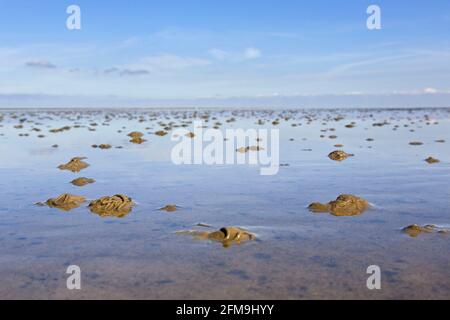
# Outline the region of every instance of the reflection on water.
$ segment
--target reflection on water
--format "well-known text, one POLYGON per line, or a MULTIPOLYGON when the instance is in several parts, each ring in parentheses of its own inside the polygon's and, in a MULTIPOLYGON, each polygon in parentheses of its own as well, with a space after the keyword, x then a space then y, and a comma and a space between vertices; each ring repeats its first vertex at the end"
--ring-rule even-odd
POLYGON ((184 231, 178 231, 177 234, 184 235, 188 235, 192 236, 195 240, 209 240, 219 242, 223 245, 224 248, 228 248, 234 244, 238 244, 239 245, 244 242, 257 239, 255 235, 241 228, 235 227, 224 227, 219 230, 210 232, 208 231, 188 230, 184 231))
MULTIPOLYGON (((1 111, 0 128, 0 298, 125 298, 184 299, 245 298, 265 299, 356 298, 450 298, 449 248, 450 236, 441 230, 449 225, 450 173, 450 112, 446 109, 437 110, 231 111, 157 111, 153 110, 95 111, 1 111), (194 119, 202 119, 208 128, 278 128, 280 132, 280 161, 283 165, 276 176, 261 176, 256 165, 174 165, 170 160, 171 147, 170 132, 179 126, 191 131, 194 119), (346 217, 312 213, 307 208, 314 201, 326 204, 342 194, 354 194, 370 202, 370 208, 361 215, 346 217), (86 198, 86 203, 66 212, 35 204, 60 194, 78 195, 86 198), (83 167, 83 175, 96 180, 81 187, 70 183, 81 176, 74 170, 60 171, 57 167, 76 157, 88 157, 89 166, 83 167), (81 266, 83 290, 70 293, 65 286, 67 265, 81 266), (366 268, 376 264, 382 269, 382 291, 368 291, 366 268), (353 155, 342 161, 332 161, 328 156, 337 149, 353 155), (404 228, 413 225, 426 229, 415 238, 403 233, 404 228), (223 226, 234 226, 257 237, 257 241, 246 241, 247 233, 229 233, 223 226), (225 238, 241 243, 225 249, 219 245, 225 238), (177 203, 176 210, 167 213, 158 210, 170 203, 177 203), (93 145, 111 145, 110 149, 92 148, 93 145), (175 234, 185 229, 194 237, 175 234), (424 161, 430 157, 440 161, 431 163, 424 161)), ((258 144, 251 140, 244 147, 258 144)))

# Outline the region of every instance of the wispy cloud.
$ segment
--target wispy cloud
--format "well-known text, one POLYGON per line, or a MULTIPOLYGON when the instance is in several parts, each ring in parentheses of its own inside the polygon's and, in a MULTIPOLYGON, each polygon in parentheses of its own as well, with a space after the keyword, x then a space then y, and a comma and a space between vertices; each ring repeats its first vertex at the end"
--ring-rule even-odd
POLYGON ((244 54, 244 58, 247 59, 256 59, 261 57, 262 55, 261 51, 260 50, 256 48, 251 47, 246 49, 245 48, 244 54))
POLYGON ((209 65, 211 62, 208 60, 200 58, 186 57, 170 54, 164 54, 162 55, 152 56, 142 59, 142 65, 148 69, 153 70, 171 70, 205 66, 209 65))
POLYGON ((249 47, 240 52, 229 52, 221 49, 215 48, 211 49, 208 51, 209 53, 214 59, 223 61, 224 60, 232 61, 237 62, 244 60, 250 60, 257 59, 263 56, 261 50, 257 49, 258 48, 249 47))
POLYGON ((150 74, 150 71, 143 69, 124 69, 120 71, 120 75, 123 76, 139 76, 146 75, 150 74))
POLYGON ((57 67, 56 65, 48 61, 44 61, 29 61, 24 64, 28 67, 38 68, 49 69, 56 69, 57 67))
POLYGON ((436 88, 428 87, 424 89, 423 92, 427 94, 434 94, 438 93, 438 90, 436 88))
POLYGON ((229 53, 223 50, 215 48, 209 50, 209 54, 214 58, 218 60, 223 60, 227 59, 230 55, 229 53))

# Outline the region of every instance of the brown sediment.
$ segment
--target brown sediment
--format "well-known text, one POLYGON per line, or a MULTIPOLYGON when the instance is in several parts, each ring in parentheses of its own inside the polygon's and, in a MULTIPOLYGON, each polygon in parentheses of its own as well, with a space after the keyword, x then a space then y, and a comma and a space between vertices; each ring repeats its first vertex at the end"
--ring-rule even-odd
POLYGON ((317 203, 312 203, 308 208, 313 212, 319 213, 320 212, 328 212, 335 216, 353 216, 361 214, 369 208, 369 203, 365 199, 352 195, 340 195, 336 200, 332 201, 327 204, 317 203))
POLYGON ((64 211, 69 211, 78 207, 86 200, 85 197, 68 194, 63 194, 56 198, 52 198, 47 200, 45 204, 52 208, 57 208, 64 211))
POLYGON ((253 146, 241 147, 235 150, 239 153, 246 153, 250 151, 256 151, 254 152, 264 150, 263 148, 258 145, 257 146, 253 146))
POLYGON ((82 177, 75 179, 72 181, 71 182, 73 185, 81 187, 90 184, 95 183, 95 180, 93 179, 82 177))
POLYGON ((49 132, 53 133, 57 133, 70 130, 72 128, 69 126, 65 126, 61 128, 53 129, 49 130, 49 132))
POLYGON ((190 132, 185 135, 185 136, 189 138, 194 138, 195 136, 196 135, 192 132, 190 132))
POLYGON ((308 208, 313 212, 318 213, 320 213, 329 212, 331 208, 332 207, 328 204, 324 204, 316 202, 311 204, 310 204, 308 208))
POLYGON ((112 147, 112 146, 108 144, 103 144, 97 145, 95 144, 91 146, 94 148, 107 149, 113 148, 112 147))
POLYGON ((437 159, 430 156, 430 158, 429 156, 426 160, 425 158, 425 161, 430 164, 438 163, 441 161, 437 159))
POLYGON ((331 152, 328 156, 331 160, 336 161, 342 161, 350 157, 354 156, 353 154, 349 154, 341 150, 339 150, 331 152))
POLYGON ((89 205, 90 211, 102 217, 110 217, 112 216, 120 218, 124 217, 130 213, 134 204, 131 198, 127 196, 118 194, 110 197, 109 196, 103 197, 97 200, 92 201, 89 205))
POLYGON ((209 240, 222 243, 223 247, 227 248, 234 244, 240 245, 243 242, 255 240, 257 236, 241 228, 237 227, 224 227, 219 230, 211 232, 194 230, 179 231, 177 234, 186 235, 190 235, 196 240, 209 240))
POLYGON ((87 158, 85 157, 74 157, 76 158, 72 158, 68 163, 58 166, 59 169, 62 170, 68 170, 74 172, 79 172, 84 169, 90 166, 89 165, 89 164, 81 160, 83 160, 87 158))
POLYGON ((339 148, 341 148, 345 146, 342 144, 335 144, 334 147, 339 148))
POLYGON ((173 212, 177 211, 179 207, 178 206, 173 204, 168 204, 170 205, 167 205, 159 209, 159 210, 169 212, 173 212))
POLYGON ((168 134, 166 131, 161 131, 163 130, 159 131, 157 131, 156 130, 155 135, 161 136, 164 136, 168 134))
POLYGON ((136 131, 132 132, 127 135, 132 138, 142 138, 144 134, 140 132, 136 131))
POLYGON ((252 146, 248 147, 248 150, 251 151, 259 151, 264 150, 263 148, 258 145, 259 146, 252 146))
POLYGON ((140 132, 136 131, 132 132, 127 135, 132 138, 130 141, 132 143, 137 144, 141 144, 145 142, 146 142, 146 140, 142 138, 144 134, 140 132))
POLYGON ((240 153, 245 153, 249 151, 249 147, 241 147, 235 150, 240 153))
POLYGON ((141 144, 145 142, 146 142, 146 140, 140 137, 135 137, 131 139, 130 142, 136 144, 141 144))
POLYGON ((432 233, 445 234, 449 234, 450 231, 447 229, 435 226, 436 225, 428 225, 422 226, 415 224, 402 228, 402 232, 407 234, 411 237, 416 237, 421 234, 424 233, 432 233))

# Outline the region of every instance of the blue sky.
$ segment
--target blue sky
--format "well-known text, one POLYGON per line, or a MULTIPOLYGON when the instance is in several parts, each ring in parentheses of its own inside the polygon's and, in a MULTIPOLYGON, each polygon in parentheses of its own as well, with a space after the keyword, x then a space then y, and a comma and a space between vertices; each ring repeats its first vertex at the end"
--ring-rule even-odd
POLYGON ((380 1, 351 0, 347 1, 256 0, 126 1, 112 0, 80 1, 44 0, 36 1, 24 0, 2 1, 0 5, 0 105, 5 106, 9 101, 22 99, 28 103, 34 96, 49 102, 57 96, 83 101, 115 100, 127 104, 139 103, 145 105, 145 101, 177 101, 188 100, 195 104, 203 99, 213 104, 214 99, 247 101, 253 99, 269 104, 276 97, 289 97, 295 100, 313 96, 328 97, 330 105, 334 96, 385 96, 394 95, 411 96, 411 102, 419 95, 430 97, 430 101, 447 101, 450 90, 450 6, 449 0, 415 1, 398 0, 380 1), (366 26, 367 7, 372 4, 380 5, 382 15, 382 29, 369 31, 366 26), (66 25, 66 7, 76 3, 81 9, 81 30, 67 30, 66 25))

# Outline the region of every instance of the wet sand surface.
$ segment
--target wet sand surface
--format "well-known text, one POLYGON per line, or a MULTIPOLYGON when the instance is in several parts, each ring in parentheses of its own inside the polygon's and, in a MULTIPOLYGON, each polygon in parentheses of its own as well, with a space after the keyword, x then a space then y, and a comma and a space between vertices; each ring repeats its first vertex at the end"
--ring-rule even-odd
MULTIPOLYGON (((156 111, 152 110, 92 111, 38 111, 0 110, 0 299, 69 299, 330 299, 450 299, 450 237, 449 233, 425 232, 413 238, 403 231, 404 227, 433 225, 445 229, 450 227, 450 109, 429 110, 213 111, 156 111), (280 172, 273 176, 261 176, 257 165, 174 165, 170 159, 171 148, 176 144, 170 140, 171 132, 179 125, 193 132, 191 121, 202 119, 208 128, 275 128, 280 130, 280 172), (307 207, 314 202, 327 203, 342 194, 352 194, 367 200, 371 206, 359 216, 345 216, 312 213, 307 207), (219 242, 177 234, 181 230, 215 231, 230 226, 241 228, 256 236, 253 240, 225 247, 219 242), (93 200, 124 194, 135 203, 127 214, 102 216, 91 212, 88 206, 93 200), (86 202, 68 212, 36 204, 63 194, 71 194, 86 197, 86 202), (69 291, 66 287, 68 265, 79 265, 82 271, 82 290, 69 291), (382 290, 368 290, 366 268, 371 265, 379 265, 382 272, 382 290), (57 169, 77 157, 85 157, 89 166, 78 172, 57 169), (327 156, 335 150, 343 150, 353 156, 341 161, 333 161, 327 156), (96 181, 81 188, 70 182, 81 177, 89 177, 96 181), (140 132, 145 141, 130 142, 130 132, 140 132), (160 209, 175 203, 177 209, 169 213, 160 209), (113 146, 105 151, 91 146, 103 144, 113 146), (425 160, 429 157, 440 159, 438 163, 428 164, 425 160)), ((244 147, 259 145, 254 141, 249 141, 244 147)))

